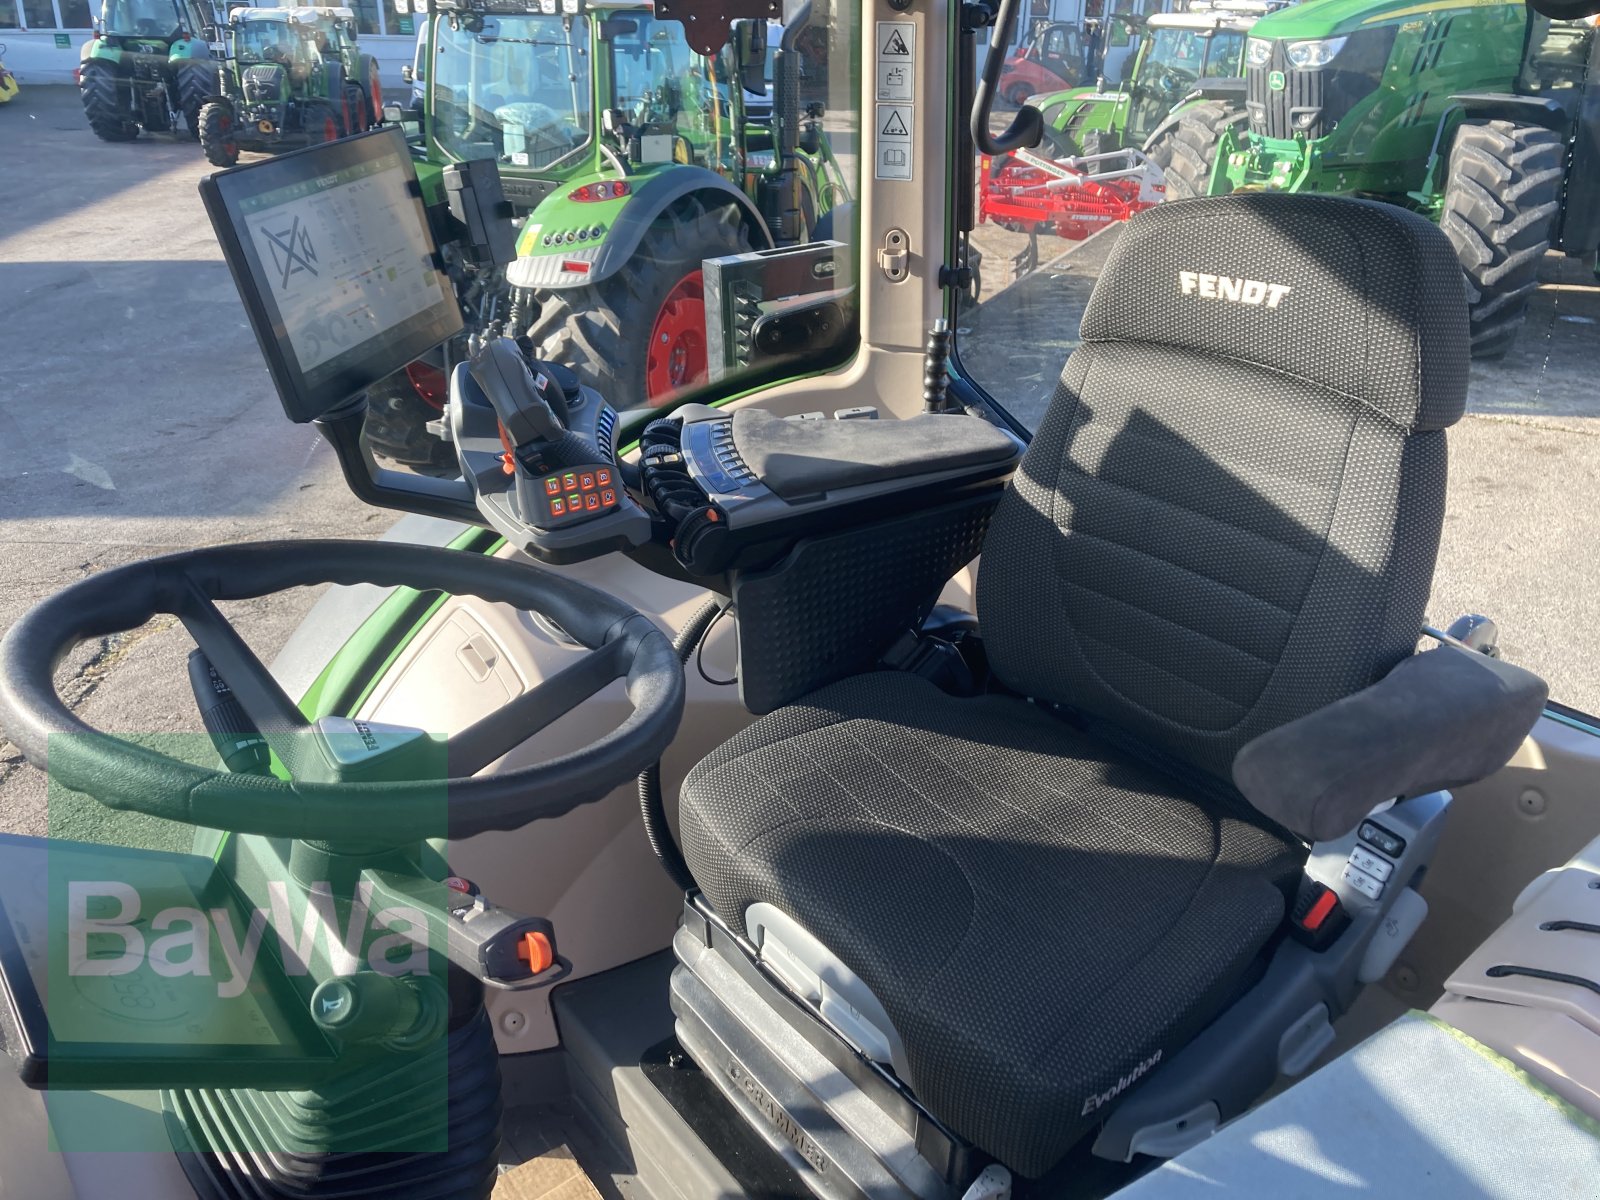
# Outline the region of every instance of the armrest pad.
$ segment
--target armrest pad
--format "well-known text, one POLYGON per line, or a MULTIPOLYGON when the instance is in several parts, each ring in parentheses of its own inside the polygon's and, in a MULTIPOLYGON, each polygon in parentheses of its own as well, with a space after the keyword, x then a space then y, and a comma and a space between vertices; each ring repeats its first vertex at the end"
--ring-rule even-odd
POLYGON ((1233 766, 1234 783, 1255 807, 1290 830, 1317 841, 1341 838, 1378 804, 1398 796, 1412 796, 1469 783, 1490 775, 1510 760, 1541 714, 1548 688, 1540 677, 1503 661, 1447 645, 1406 658, 1378 683, 1255 738, 1238 751, 1233 766))

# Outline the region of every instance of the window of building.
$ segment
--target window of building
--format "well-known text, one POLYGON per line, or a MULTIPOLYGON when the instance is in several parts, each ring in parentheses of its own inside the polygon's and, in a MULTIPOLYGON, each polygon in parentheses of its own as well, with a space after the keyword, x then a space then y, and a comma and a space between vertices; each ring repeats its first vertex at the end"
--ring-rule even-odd
POLYGON ((59 28, 52 0, 21 0, 24 25, 30 29, 52 29, 59 28))

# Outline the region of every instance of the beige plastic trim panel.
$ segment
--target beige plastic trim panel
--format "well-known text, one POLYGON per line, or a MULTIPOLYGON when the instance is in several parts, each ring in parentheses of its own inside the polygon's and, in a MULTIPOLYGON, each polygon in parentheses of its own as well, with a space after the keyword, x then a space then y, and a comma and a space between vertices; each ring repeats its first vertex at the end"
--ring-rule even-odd
POLYGON ((1581 1109, 1600 1119, 1600 989, 1600 931, 1558 927, 1567 922, 1600 928, 1600 841, 1594 842, 1565 867, 1543 874, 1523 891, 1510 918, 1466 959, 1445 982, 1445 995, 1433 1008, 1432 1013, 1506 1056, 1581 1109), (1592 982, 1593 986, 1532 975, 1502 973, 1504 967, 1516 967, 1592 982))

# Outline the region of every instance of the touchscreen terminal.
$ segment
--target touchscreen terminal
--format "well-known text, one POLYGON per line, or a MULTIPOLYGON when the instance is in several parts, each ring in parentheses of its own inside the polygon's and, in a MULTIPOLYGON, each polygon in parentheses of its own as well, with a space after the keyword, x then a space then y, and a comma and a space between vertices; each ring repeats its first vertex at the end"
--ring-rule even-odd
POLYGON ((462 330, 462 318, 449 281, 440 264, 403 134, 393 126, 217 173, 201 182, 203 199, 288 417, 297 423, 315 420, 462 330))
POLYGON ((3 985, 8 1046, 27 1086, 80 1089, 223 1085, 304 1086, 322 1077, 337 1060, 336 1050, 313 1023, 307 1006, 276 956, 272 937, 262 936, 245 972, 242 955, 253 917, 211 858, 0 834, 0 981, 3 985))

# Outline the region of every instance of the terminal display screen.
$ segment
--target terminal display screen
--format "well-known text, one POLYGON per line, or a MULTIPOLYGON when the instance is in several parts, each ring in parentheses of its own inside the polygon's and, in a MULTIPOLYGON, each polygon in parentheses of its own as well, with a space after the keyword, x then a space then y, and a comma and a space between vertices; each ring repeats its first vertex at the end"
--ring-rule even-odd
POLYGON ((461 316, 450 282, 440 267, 407 147, 398 129, 384 129, 222 172, 202 182, 202 195, 288 416, 297 422, 317 419, 461 330, 461 316))

